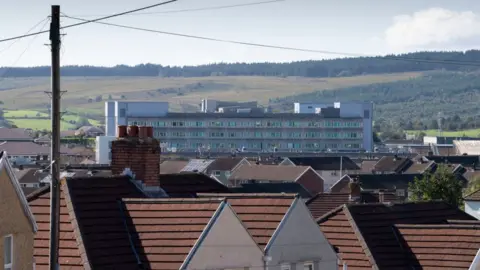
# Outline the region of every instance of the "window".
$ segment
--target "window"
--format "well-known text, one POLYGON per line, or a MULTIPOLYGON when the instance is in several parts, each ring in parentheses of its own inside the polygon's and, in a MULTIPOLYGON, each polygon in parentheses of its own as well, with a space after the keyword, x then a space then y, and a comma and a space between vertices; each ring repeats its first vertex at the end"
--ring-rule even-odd
POLYGON ((7 235, 9 236, 4 237, 4 269, 7 270, 12 270, 13 268, 13 236, 11 235, 7 235))
POLYGON ((405 195, 405 190, 401 189, 397 189, 399 190, 396 190, 396 195, 399 197, 404 197, 405 195))
POLYGON ((119 115, 121 116, 119 117, 125 117, 126 113, 126 109, 120 109, 119 115))
POLYGON ((314 266, 312 262, 307 262, 309 263, 304 263, 304 270, 314 270, 314 266))
POLYGON ((220 176, 220 171, 214 171, 214 175, 216 176, 220 176))
POLYGON ((289 264, 282 264, 281 266, 281 270, 291 270, 291 265, 289 264))

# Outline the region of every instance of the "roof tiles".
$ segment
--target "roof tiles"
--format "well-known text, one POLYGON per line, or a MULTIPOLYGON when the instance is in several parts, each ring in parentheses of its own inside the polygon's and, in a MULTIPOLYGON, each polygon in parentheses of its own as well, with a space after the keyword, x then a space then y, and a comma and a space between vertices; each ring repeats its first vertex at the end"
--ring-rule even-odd
MULTIPOLYGON (((48 269, 49 257, 49 243, 50 235, 49 231, 50 217, 50 188, 48 186, 28 196, 29 205, 35 217, 38 226, 38 230, 34 239, 34 253, 36 268, 40 270, 44 269, 48 269)), ((61 269, 84 269, 83 266, 73 227, 70 221, 70 217, 66 205, 65 196, 61 192, 60 201, 60 222, 59 245, 59 261, 61 269)))
POLYGON ((289 166, 267 165, 242 165, 234 171, 230 177, 230 181, 235 180, 258 180, 281 181, 288 181, 292 182, 302 175, 306 170, 311 168, 306 166, 289 166))
POLYGON ((464 269, 469 269, 480 247, 480 224, 446 224, 442 225, 395 225, 396 229, 402 245, 407 252, 404 259, 412 269, 464 269))
POLYGON ((222 200, 218 199, 146 199, 142 200, 130 199, 124 199, 123 204, 130 235, 143 265, 150 269, 179 269, 195 244, 221 204, 222 200))
POLYGON ((256 242, 261 248, 265 248, 271 238, 282 220, 290 208, 296 196, 292 194, 198 194, 199 197, 225 197, 236 213, 256 242))
POLYGON ((341 258, 347 262, 349 269, 369 269, 373 266, 383 269, 404 269, 409 266, 404 259, 403 249, 399 244, 392 228, 393 224, 439 224, 446 223, 448 219, 463 220, 473 220, 474 218, 460 210, 440 202, 426 202, 419 203, 393 204, 389 205, 381 204, 365 204, 343 205, 319 218, 318 223, 330 243, 338 248, 341 258))
POLYGON ((146 196, 126 177, 120 177, 99 177, 73 178, 67 179, 64 191, 71 201, 72 205, 70 210, 75 220, 71 221, 77 223, 81 234, 83 244, 87 252, 89 263, 93 269, 103 269, 107 268, 112 269, 134 269, 137 265, 137 261, 132 251, 120 209, 119 201, 123 198, 143 198, 146 196))

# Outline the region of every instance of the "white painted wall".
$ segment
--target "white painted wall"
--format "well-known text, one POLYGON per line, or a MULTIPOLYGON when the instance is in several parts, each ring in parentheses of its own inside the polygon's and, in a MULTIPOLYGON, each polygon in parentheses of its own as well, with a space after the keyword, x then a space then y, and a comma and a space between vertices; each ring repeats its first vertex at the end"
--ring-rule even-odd
POLYGON ((128 121, 128 118, 143 117, 160 117, 165 116, 168 112, 169 106, 169 102, 148 102, 140 101, 136 102, 132 101, 110 101, 105 103, 105 128, 107 136, 118 136, 117 131, 117 125, 127 125, 128 121))
POLYGON ((111 154, 110 142, 116 139, 116 137, 114 136, 97 136, 96 139, 96 143, 95 147, 96 147, 95 153, 96 157, 96 163, 99 164, 110 164, 111 160, 110 152, 111 154))
POLYGON ((252 270, 259 270, 263 269, 263 252, 256 243, 228 204, 226 204, 208 233, 201 243, 200 247, 196 251, 185 269, 197 270, 200 269, 243 269, 245 266, 252 270))
POLYGON ((267 253, 272 259, 268 264, 268 270, 281 270, 281 264, 289 264, 292 270, 302 270, 304 262, 314 262, 314 269, 338 269, 337 262, 337 255, 316 223, 310 213, 310 212, 302 200, 297 199, 291 209, 291 211, 285 218, 282 225, 278 229, 276 236, 274 236, 272 242, 268 247, 267 253))
POLYGON ((480 201, 466 201, 464 202, 465 208, 465 212, 470 215, 480 220, 480 201))

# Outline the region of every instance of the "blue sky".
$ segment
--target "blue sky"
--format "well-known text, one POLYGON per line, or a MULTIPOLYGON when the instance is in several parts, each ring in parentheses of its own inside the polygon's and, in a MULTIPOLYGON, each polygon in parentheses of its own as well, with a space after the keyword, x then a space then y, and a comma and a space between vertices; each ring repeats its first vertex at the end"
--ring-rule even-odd
MULTIPOLYGON (((172 32, 248 42, 312 49, 368 54, 379 54, 426 50, 457 50, 474 49, 480 39, 480 7, 477 0, 404 0, 400 1, 388 0, 286 0, 282 2, 227 9, 165 14, 126 16, 112 19, 108 22, 172 32)), ((216 62, 252 62, 267 61, 278 62, 330 58, 330 55, 259 48, 147 33, 95 24, 91 24, 65 30, 62 58, 62 65, 105 65, 151 63, 166 65, 195 65, 216 62)), ((48 0, 18 0, 4 2, 0 11, 0 39, 22 34, 50 14, 50 5, 57 3, 48 0)), ((41 35, 34 40, 27 38, 16 43, 6 50, 10 43, 0 43, 0 66, 32 66, 49 64, 49 49, 44 44, 48 43, 48 35, 41 35)), ((159 0, 139 0, 135 1, 117 0, 64 0, 60 2, 62 12, 68 15, 89 18, 123 11, 157 3, 159 0)), ((175 3, 156 8, 149 11, 165 11, 251 3, 263 0, 180 0, 175 3)), ((71 19, 63 18, 62 25, 74 23, 71 19)))

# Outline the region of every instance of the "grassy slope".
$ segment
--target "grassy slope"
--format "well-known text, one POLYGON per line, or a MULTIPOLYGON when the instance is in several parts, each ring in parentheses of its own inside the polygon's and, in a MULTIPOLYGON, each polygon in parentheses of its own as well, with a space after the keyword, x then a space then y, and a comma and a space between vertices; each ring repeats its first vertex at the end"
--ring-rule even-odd
MULTIPOLYGON (((457 131, 446 131, 442 132, 443 136, 452 137, 460 137, 464 136, 469 137, 479 137, 480 133, 480 128, 478 129, 473 129, 457 131)), ((420 132, 423 132, 427 134, 427 136, 437 136, 438 134, 438 130, 426 130, 422 131, 412 130, 410 131, 405 131, 409 134, 416 134, 420 132)))
MULTIPOLYGON (((352 86, 395 81, 418 77, 421 73, 410 72, 406 73, 386 74, 336 78, 325 78, 317 79, 313 78, 293 77, 282 78, 278 77, 257 77, 253 76, 221 77, 177 78, 142 77, 65 77, 62 82, 62 88, 68 91, 62 97, 63 110, 80 113, 91 113, 103 115, 104 102, 110 94, 115 100, 124 95, 129 100, 170 101, 173 108, 179 107, 182 103, 198 105, 202 98, 212 98, 222 100, 233 100, 240 101, 257 100, 263 104, 268 104, 269 99, 311 92, 317 90, 326 90, 352 86), (194 85, 200 83, 207 86, 198 90, 189 90, 179 95, 175 92, 162 92, 157 89, 182 89, 190 85, 194 85), (102 102, 88 102, 89 97, 94 99, 100 95, 104 98, 102 102)), ((1 91, 0 98, 7 108, 23 109, 28 108, 38 108, 43 111, 49 104, 48 96, 44 92, 50 88, 49 78, 7 78, 4 82, 0 82, 0 87, 5 83, 18 86, 14 89, 1 91)))
MULTIPOLYGON (((35 119, 35 117, 48 117, 48 114, 46 113, 33 110, 4 110, 4 117, 15 125, 21 128, 30 128, 36 130, 40 130, 44 129, 49 130, 51 129, 51 121, 48 119, 35 119), (22 118, 27 116, 28 118, 22 118), (23 119, 17 119, 21 118, 23 119)), ((75 128, 76 127, 67 121, 77 120, 78 116, 76 115, 64 115, 62 118, 61 129, 64 130, 75 128)), ((87 119, 91 124, 96 126, 100 124, 99 121, 92 119, 87 119)))

